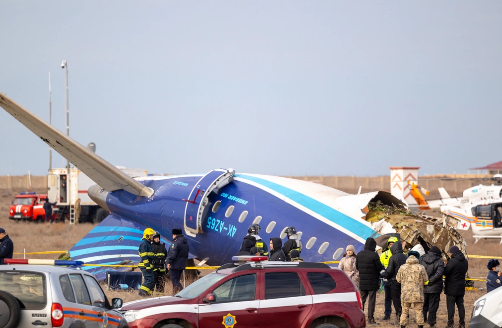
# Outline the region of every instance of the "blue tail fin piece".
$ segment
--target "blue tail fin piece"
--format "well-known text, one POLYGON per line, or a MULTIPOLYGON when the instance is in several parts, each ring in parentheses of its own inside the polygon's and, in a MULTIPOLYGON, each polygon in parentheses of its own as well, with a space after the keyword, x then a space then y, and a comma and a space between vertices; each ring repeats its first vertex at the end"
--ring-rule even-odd
MULTIPOLYGON (((138 248, 142 238, 143 232, 146 227, 142 225, 114 214, 111 214, 82 239, 70 249, 70 255, 72 260, 78 260, 88 264, 127 265, 138 265, 139 259, 138 248)), ((122 268, 91 266, 85 266, 83 269, 95 275, 98 280, 104 280, 106 277, 106 271, 131 271, 132 268, 122 268)), ((161 236, 161 242, 165 242, 168 249, 171 243, 161 236)), ((189 258, 194 258, 190 253, 189 258)))

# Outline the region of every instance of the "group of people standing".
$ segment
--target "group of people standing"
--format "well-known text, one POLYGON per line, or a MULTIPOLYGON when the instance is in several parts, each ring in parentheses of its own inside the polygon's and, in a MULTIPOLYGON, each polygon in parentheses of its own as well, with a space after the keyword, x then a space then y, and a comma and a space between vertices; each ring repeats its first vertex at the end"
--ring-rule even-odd
POLYGON ((159 233, 150 228, 144 229, 143 238, 138 250, 140 258, 139 267, 143 275, 143 282, 140 288, 139 296, 148 296, 152 295, 154 290, 158 292, 163 293, 168 272, 173 286, 173 295, 177 293, 183 289, 180 279, 183 270, 185 270, 189 252, 189 247, 187 239, 183 235, 181 229, 172 229, 172 244, 167 251, 165 244, 161 242, 159 233))
POLYGON ((283 247, 281 238, 275 237, 271 238, 269 243, 270 251, 259 235, 261 228, 258 224, 252 224, 248 229, 248 234, 245 236, 237 256, 255 255, 256 256, 267 256, 270 261, 303 261, 300 256, 301 254, 302 244, 295 228, 296 227, 287 227, 284 231, 288 238, 283 247))
MULTIPOLYGON (((465 310, 464 306, 465 278, 468 268, 468 262, 464 255, 457 246, 451 247, 448 254, 450 258, 445 266, 442 257, 442 252, 438 247, 432 246, 427 254, 421 255, 419 251, 413 249, 405 253, 405 242, 400 240, 396 237, 390 237, 387 241, 387 248, 379 255, 375 252, 377 244, 373 238, 367 238, 364 249, 356 255, 354 246, 348 245, 339 266, 349 276, 360 291, 364 308, 368 299, 368 324, 376 324, 374 317, 376 298, 376 294, 382 285, 385 295, 385 308, 383 320, 390 320, 393 304, 397 320, 402 328, 408 324, 409 311, 413 307, 416 313, 416 319, 419 327, 423 327, 426 321, 431 327, 436 327, 436 315, 440 301, 440 295, 443 290, 443 274, 445 284, 444 291, 447 297, 448 327, 453 327, 455 314, 455 305, 458 309, 459 328, 465 327, 465 310)), ((500 284, 500 279, 494 279, 501 276, 497 272, 499 263, 493 262, 488 264, 492 280, 500 284)))

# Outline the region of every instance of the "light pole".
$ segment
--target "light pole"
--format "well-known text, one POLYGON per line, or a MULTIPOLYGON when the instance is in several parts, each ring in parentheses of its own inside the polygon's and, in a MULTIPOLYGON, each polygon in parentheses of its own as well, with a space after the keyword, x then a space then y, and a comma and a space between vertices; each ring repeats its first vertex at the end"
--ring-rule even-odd
MULTIPOLYGON (((66 89, 66 133, 68 137, 69 135, 69 98, 68 77, 68 67, 67 60, 63 60, 61 65, 62 69, 65 69, 66 71, 65 85, 66 89)), ((68 204, 71 204, 71 178, 70 163, 68 159, 67 162, 67 200, 68 204)))
MULTIPOLYGON (((50 113, 49 122, 51 126, 52 111, 51 90, 51 86, 50 71, 49 73, 49 115, 50 113)), ((52 149, 49 145, 50 160, 49 169, 49 173, 52 169, 52 149)))

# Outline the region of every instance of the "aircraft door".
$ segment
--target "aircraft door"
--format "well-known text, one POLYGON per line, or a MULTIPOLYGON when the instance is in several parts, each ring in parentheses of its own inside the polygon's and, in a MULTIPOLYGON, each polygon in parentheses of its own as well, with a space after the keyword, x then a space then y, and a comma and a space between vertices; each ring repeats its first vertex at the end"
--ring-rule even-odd
POLYGON ((498 204, 494 204, 493 207, 494 207, 493 212, 493 224, 495 229, 499 229, 502 228, 502 204, 500 203, 498 204))
POLYGON ((59 202, 59 188, 60 184, 59 179, 59 175, 55 174, 49 174, 48 177, 48 198, 51 203, 59 202))
POLYGON ((494 209, 492 205, 478 205, 476 208, 476 212, 477 220, 476 224, 478 227, 478 223, 483 230, 489 229, 493 229, 494 227, 494 222, 493 217, 494 213, 494 209))
POLYGON ((200 179, 190 193, 188 199, 186 199, 186 205, 184 219, 184 227, 186 234, 195 237, 198 232, 202 233, 202 219, 209 201, 208 198, 212 191, 223 187, 233 181, 233 176, 235 172, 233 169, 216 169, 211 171, 200 179))

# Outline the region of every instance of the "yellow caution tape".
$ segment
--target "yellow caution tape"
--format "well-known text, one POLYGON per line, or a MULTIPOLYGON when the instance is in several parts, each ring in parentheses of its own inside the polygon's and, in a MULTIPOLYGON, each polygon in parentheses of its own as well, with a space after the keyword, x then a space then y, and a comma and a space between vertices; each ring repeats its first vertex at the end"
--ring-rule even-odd
POLYGON ((482 259, 502 259, 502 257, 500 256, 490 256, 474 255, 468 255, 468 256, 469 259, 473 258, 473 259, 477 258, 482 259))
POLYGON ((320 263, 329 264, 333 264, 340 263, 340 261, 328 261, 326 262, 322 262, 320 263))

